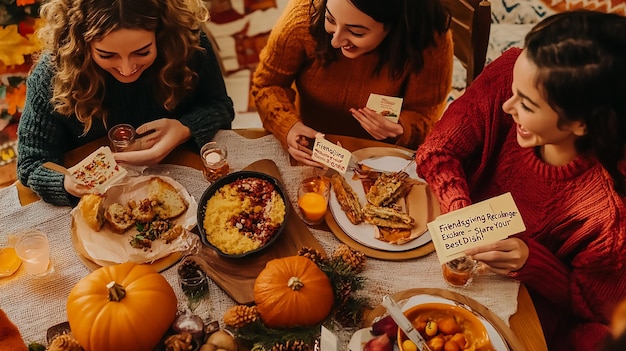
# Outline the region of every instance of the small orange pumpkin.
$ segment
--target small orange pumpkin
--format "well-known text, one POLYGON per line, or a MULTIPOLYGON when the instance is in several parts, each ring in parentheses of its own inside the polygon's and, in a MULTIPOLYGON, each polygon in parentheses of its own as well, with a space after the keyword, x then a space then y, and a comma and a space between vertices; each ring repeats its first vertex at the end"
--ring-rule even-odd
POLYGON ((175 318, 177 310, 177 299, 173 290, 165 278, 150 266, 136 264, 131 262, 100 268, 90 273, 73 287, 68 298, 66 307, 70 327, 75 338, 86 351, 116 351, 131 350, 136 351, 153 350, 171 325, 175 318))
POLYGON ((301 256, 290 256, 269 261, 256 279, 254 287, 254 299, 260 315, 265 325, 272 328, 281 327, 310 326, 320 323, 327 317, 331 310, 334 302, 334 293, 329 278, 319 267, 308 258, 301 256))

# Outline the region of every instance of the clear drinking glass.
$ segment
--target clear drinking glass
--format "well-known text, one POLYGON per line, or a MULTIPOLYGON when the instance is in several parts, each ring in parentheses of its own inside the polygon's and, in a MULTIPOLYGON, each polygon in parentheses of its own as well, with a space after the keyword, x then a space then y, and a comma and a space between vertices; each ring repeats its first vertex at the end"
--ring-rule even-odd
POLYGON ((110 142, 111 149, 115 152, 120 152, 132 150, 135 140, 136 132, 134 127, 128 124, 119 124, 114 126, 109 130, 108 135, 110 142))
POLYGON ((298 207, 303 220, 306 224, 313 225, 320 224, 323 220, 328 208, 328 203, 330 191, 330 185, 327 179, 322 176, 315 176, 317 177, 306 178, 299 184, 298 191, 298 207))
POLYGON ((205 177, 209 182, 213 182, 229 173, 230 167, 227 158, 227 150, 225 146, 213 141, 205 144, 201 149, 200 155, 203 163, 203 173, 205 177))
POLYGON ((193 256, 188 256, 183 260, 178 268, 179 281, 183 292, 187 298, 188 306, 191 311, 194 311, 199 305, 203 298, 207 297, 209 290, 208 276, 202 267, 203 264, 207 264, 200 257, 192 255, 193 256))
POLYGON ((35 229, 30 229, 19 234, 15 247, 15 251, 17 255, 22 261, 23 266, 28 274, 34 276, 44 276, 52 272, 53 268, 50 259, 50 251, 49 242, 46 234, 39 230, 35 229))
POLYGON ((446 263, 442 265, 442 274, 446 282, 453 287, 466 287, 472 282, 476 269, 476 261, 467 256, 463 256, 446 263))

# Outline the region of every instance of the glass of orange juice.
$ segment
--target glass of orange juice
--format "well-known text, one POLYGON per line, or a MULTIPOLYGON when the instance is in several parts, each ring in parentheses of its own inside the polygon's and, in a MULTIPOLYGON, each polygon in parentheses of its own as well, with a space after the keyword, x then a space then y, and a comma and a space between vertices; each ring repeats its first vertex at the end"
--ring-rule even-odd
POLYGON ((21 259, 17 255, 15 251, 14 247, 0 247, 0 278, 9 276, 13 274, 18 270, 22 263, 21 259))
POLYGON ((302 218, 305 223, 309 225, 315 225, 320 224, 323 220, 328 208, 328 203, 330 191, 330 185, 328 179, 322 176, 316 176, 314 177, 307 178, 300 182, 298 189, 298 207, 302 218))

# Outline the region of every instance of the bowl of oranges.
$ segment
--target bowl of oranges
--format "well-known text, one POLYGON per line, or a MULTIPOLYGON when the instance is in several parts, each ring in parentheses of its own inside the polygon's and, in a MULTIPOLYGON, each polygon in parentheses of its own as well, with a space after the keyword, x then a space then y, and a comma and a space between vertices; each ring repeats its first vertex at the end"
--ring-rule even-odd
MULTIPOLYGON (((468 310, 460 306, 441 303, 424 303, 412 307, 405 311, 404 314, 426 341, 427 344, 432 351, 464 351, 468 350, 485 351, 495 350, 491 344, 487 330, 478 317, 468 310)), ((403 331, 399 329, 397 339, 398 346, 401 351, 412 351, 417 350, 417 346, 409 339, 403 331)))

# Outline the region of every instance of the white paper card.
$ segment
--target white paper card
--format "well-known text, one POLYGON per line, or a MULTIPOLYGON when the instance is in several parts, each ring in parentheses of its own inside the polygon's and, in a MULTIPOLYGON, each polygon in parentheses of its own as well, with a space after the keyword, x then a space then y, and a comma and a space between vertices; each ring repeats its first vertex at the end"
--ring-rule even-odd
POLYGON ((321 326, 321 334, 320 351, 339 351, 339 341, 338 337, 329 330, 323 326, 321 326))
POLYGON ((111 149, 107 146, 103 146, 98 149, 74 166, 68 169, 73 178, 76 183, 85 185, 88 188, 100 193, 105 192, 107 188, 121 179, 127 174, 127 170, 117 164, 113 157, 111 149))
POLYGON ((399 118, 403 102, 403 98, 398 97, 394 97, 376 94, 372 93, 369 97, 366 106, 371 109, 382 115, 392 122, 397 123, 399 118))
POLYGON ((471 248, 495 242, 509 236, 527 230, 510 192, 440 216, 427 224, 440 262, 442 264, 462 256, 464 251, 471 248))
POLYGON ((347 171, 351 155, 351 152, 344 148, 334 144, 322 137, 316 137, 314 146, 313 147, 312 159, 343 174, 347 171))

